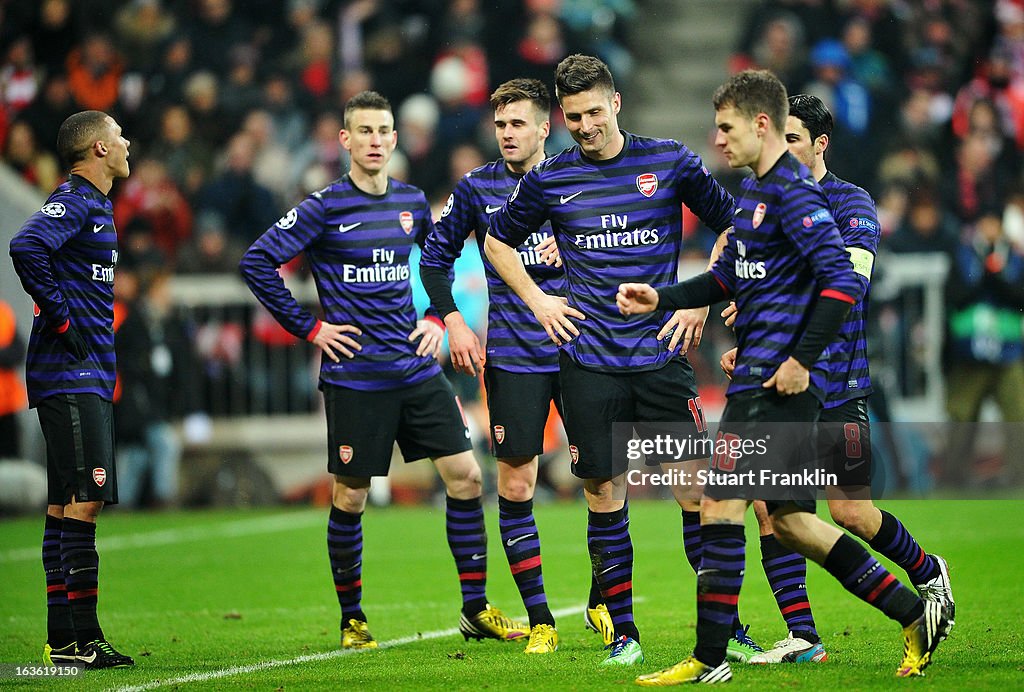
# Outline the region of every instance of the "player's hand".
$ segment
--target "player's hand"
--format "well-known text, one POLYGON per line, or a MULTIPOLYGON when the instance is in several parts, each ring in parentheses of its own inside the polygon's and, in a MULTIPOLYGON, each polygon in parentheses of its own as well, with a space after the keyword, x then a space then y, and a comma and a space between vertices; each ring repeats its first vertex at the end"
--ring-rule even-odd
POLYGON ((529 306, 538 322, 542 325, 551 340, 558 345, 571 341, 575 336, 579 336, 579 330, 569 318, 585 320, 585 315, 575 308, 569 306, 566 298, 541 293, 541 297, 531 302, 529 306))
POLYGON ((731 381, 733 374, 735 367, 738 348, 735 347, 722 354, 720 361, 720 366, 723 371, 731 381))
POLYGON ((668 347, 668 351, 674 351, 681 341, 682 345, 681 353, 685 354, 691 345, 695 348, 700 344, 703 327, 709 313, 709 307, 690 309, 683 309, 675 311, 659 332, 657 336, 658 340, 664 339, 671 331, 672 335, 668 347))
POLYGON ((562 266, 562 260, 554 236, 547 236, 542 242, 536 245, 534 249, 540 259, 544 264, 558 268, 562 266))
POLYGON ((785 360, 773 375, 762 386, 767 389, 775 388, 780 395, 795 395, 807 390, 809 383, 809 371, 796 359, 790 357, 785 360))
POLYGON ((452 364, 455 370, 476 377, 478 367, 482 369, 485 357, 485 353, 476 334, 466 324, 460 313, 454 312, 445 317, 445 322, 447 327, 449 348, 452 364))
POLYGON ((420 340, 416 350, 416 356, 432 356, 436 359, 439 358, 444 331, 435 321, 426 319, 417 320, 417 327, 409 335, 408 339, 411 343, 420 340))
POLYGON ((55 334, 65 349, 72 357, 76 361, 83 361, 88 357, 90 352, 87 343, 78 331, 73 326, 69 325, 65 331, 55 334))
POLYGON ((347 334, 362 335, 361 330, 356 326, 347 324, 337 325, 322 321, 320 329, 311 341, 336 363, 340 362, 339 353, 349 359, 354 358, 355 352, 361 351, 362 347, 357 341, 347 334))
POLYGON ((740 313, 736 306, 736 301, 731 300, 722 312, 722 316, 725 317, 725 327, 732 327, 736 322, 736 315, 740 313))
POLYGON ((734 301, 730 301, 729 305, 719 314, 725 319, 724 323, 726 327, 732 327, 735 322, 738 312, 738 310, 734 301))
POLYGON ((659 297, 656 290, 647 284, 639 283, 622 283, 616 296, 616 303, 621 314, 626 315, 643 314, 652 312, 657 308, 659 297))

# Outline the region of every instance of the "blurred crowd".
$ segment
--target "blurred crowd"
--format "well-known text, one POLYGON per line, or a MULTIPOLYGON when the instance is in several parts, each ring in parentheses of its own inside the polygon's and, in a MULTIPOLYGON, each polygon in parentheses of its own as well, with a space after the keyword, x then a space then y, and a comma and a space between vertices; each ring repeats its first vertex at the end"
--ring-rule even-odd
POLYGON ((346 165, 338 140, 343 104, 355 93, 372 87, 392 100, 401 137, 391 173, 424 188, 431 200, 443 200, 463 172, 497 156, 487 102, 494 85, 514 76, 536 76, 550 83, 556 62, 572 51, 600 54, 620 76, 631 72, 630 56, 623 43, 623 24, 634 10, 631 0, 146 0, 41 0, 0 2, 0 149, 6 162, 47 195, 61 175, 54 144, 58 124, 73 111, 89 108, 113 113, 132 142, 133 177, 114 190, 115 220, 130 264, 136 240, 182 273, 235 272, 240 252, 294 203, 339 175, 346 165))

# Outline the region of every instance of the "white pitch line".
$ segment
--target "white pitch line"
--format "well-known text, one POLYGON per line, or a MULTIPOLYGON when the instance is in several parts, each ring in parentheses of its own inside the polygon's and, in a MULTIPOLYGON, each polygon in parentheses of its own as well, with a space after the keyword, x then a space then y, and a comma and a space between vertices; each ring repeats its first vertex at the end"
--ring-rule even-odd
MULTIPOLYGON (((234 537, 291 530, 297 528, 324 523, 324 512, 310 510, 227 522, 179 529, 166 529, 105 537, 101 534, 98 539, 98 546, 101 553, 111 551, 141 548, 230 537, 234 537)), ((0 552, 0 563, 33 560, 39 560, 41 547, 37 546, 29 548, 18 548, 0 552)))
MULTIPOLYGON (((316 661, 321 661, 359 653, 365 653, 373 650, 339 649, 326 652, 304 655, 288 659, 281 659, 243 666, 238 666, 201 673, 194 673, 177 677, 154 681, 140 685, 109 688, 107 692, 143 692, 164 687, 203 682, 280 667, 295 665, 316 661)), ((379 642, 378 650, 400 646, 416 642, 441 638, 459 633, 458 628, 449 628, 379 642)), ((583 612, 586 606, 574 606, 552 611, 552 615, 559 617, 583 612)), ((634 598, 634 603, 643 601, 644 597, 634 598)))

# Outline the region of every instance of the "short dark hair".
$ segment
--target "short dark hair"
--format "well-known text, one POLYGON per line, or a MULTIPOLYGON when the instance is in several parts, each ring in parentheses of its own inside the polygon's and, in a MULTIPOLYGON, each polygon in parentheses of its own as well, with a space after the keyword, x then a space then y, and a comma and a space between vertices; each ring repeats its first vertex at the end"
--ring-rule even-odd
POLYGON ((797 94, 789 97, 789 114, 801 121, 804 127, 809 131, 812 141, 824 134, 831 137, 834 124, 833 116, 822 100, 816 96, 808 94, 797 94))
POLYGON ((494 110, 515 102, 527 100, 533 103, 536 108, 542 115, 546 116, 550 113, 551 105, 550 93, 546 85, 541 80, 526 78, 514 78, 503 83, 490 95, 490 105, 494 110))
POLYGON ((716 112, 730 106, 746 117, 754 118, 760 113, 765 113, 770 117, 777 132, 783 133, 785 128, 785 119, 789 111, 785 86, 774 74, 766 70, 745 70, 734 75, 716 90, 713 96, 713 104, 716 112))
POLYGON ((579 54, 573 54, 562 60, 555 69, 555 89, 556 97, 561 101, 564 96, 576 94, 599 87, 607 91, 609 95, 615 93, 614 81, 607 65, 596 57, 579 54))
POLYGON ((375 91, 368 90, 357 93, 349 99, 344 108, 344 117, 343 122, 345 129, 349 128, 350 115, 353 111, 362 109, 367 110, 381 110, 392 113, 392 108, 390 103, 387 98, 375 91))
POLYGON ((107 114, 93 109, 76 113, 68 117, 60 126, 57 136, 57 149, 62 162, 69 168, 78 162, 84 160, 95 142, 105 139, 108 134, 107 114))

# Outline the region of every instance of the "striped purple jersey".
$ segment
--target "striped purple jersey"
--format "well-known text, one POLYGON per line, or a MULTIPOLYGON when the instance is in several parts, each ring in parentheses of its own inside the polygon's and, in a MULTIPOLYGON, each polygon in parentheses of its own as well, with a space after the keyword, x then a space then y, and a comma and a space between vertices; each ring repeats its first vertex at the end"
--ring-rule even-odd
POLYGON ((730 226, 734 199, 710 174, 698 155, 676 141, 647 138, 625 133, 624 149, 614 158, 599 162, 585 157, 577 145, 540 163, 521 180, 503 208, 490 217, 490 234, 513 248, 530 238, 546 221, 550 221, 566 270, 568 303, 587 316, 577 324, 581 334, 562 347, 577 364, 597 371, 617 371, 625 366, 639 371, 660 369, 675 356, 657 336, 667 317, 661 313, 622 317, 615 304, 615 295, 621 282, 643 282, 659 287, 676 284, 681 240, 681 206, 684 202, 710 228, 718 233, 730 226))
POLYGON ((72 393, 92 393, 112 401, 116 374, 113 324, 114 270, 118 257, 117 235, 114 227, 111 201, 85 178, 73 175, 52 193, 41 209, 30 217, 11 240, 10 251, 16 271, 26 291, 34 300, 36 308, 29 341, 26 368, 27 387, 31 407, 51 395, 72 393), (75 362, 57 338, 55 331, 68 323, 78 331, 88 345, 89 355, 85 361, 75 362))
POLYGON ((418 323, 410 283, 409 257, 413 243, 422 244, 432 227, 431 213, 422 190, 390 178, 387 193, 378 196, 362 192, 346 175, 307 197, 253 243, 240 263, 241 272, 251 291, 290 334, 306 339, 318 325, 318 319, 296 302, 276 270, 304 251, 318 291, 326 322, 337 325, 350 324, 362 329, 362 335, 354 338, 363 346, 351 360, 342 356, 337 364, 323 353, 321 360, 320 383, 360 390, 390 390, 415 384, 442 372, 433 356, 416 356, 417 344, 407 339, 418 323))
POLYGON ((825 408, 834 408, 850 400, 867 397, 872 391, 867 351, 866 326, 871 269, 880 238, 880 227, 874 202, 865 190, 828 172, 819 182, 828 201, 843 241, 852 260, 857 278, 863 285, 863 298, 852 307, 840 330, 838 338, 828 348, 828 377, 825 408))
MULTIPOLYGON (((736 365, 727 394, 759 388, 791 354, 807 326, 813 305, 819 294, 858 300, 864 288, 857 280, 821 187, 815 182, 809 170, 787 151, 763 177, 749 176, 744 179, 733 222, 734 228, 721 255, 712 268, 712 273, 737 302, 738 314, 734 327, 738 344, 736 365)), ((809 389, 819 400, 824 401, 827 349, 811 372, 809 389)))
MULTIPOLYGON (((500 208, 522 177, 510 171, 502 159, 469 171, 457 184, 423 249, 421 265, 450 271, 461 252, 470 233, 474 231, 484 263, 489 296, 488 321, 486 350, 488 366, 512 372, 558 372, 558 350, 524 302, 506 285, 482 250, 490 216, 500 208)), ((551 295, 565 295, 566 283, 564 271, 541 262, 533 248, 550 235, 550 227, 546 223, 540 230, 533 233, 516 249, 528 273, 544 292, 551 295)))

